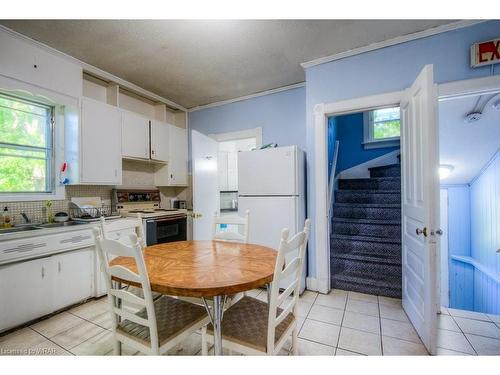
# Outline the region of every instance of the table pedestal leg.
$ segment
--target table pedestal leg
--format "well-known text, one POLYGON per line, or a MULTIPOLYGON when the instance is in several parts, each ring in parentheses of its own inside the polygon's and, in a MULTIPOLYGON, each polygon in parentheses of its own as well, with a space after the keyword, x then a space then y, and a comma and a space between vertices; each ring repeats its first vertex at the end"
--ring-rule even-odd
POLYGON ((213 296, 213 317, 214 339, 214 355, 223 355, 222 340, 222 329, 221 325, 224 305, 222 296, 213 296))

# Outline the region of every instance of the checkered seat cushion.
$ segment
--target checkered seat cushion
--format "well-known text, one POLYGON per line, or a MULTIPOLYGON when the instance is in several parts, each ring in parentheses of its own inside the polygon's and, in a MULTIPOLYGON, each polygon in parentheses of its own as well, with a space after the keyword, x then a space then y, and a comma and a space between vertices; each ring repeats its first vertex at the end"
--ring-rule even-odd
MULTIPOLYGON (((208 317, 204 307, 196 305, 174 298, 163 296, 154 302, 155 311, 157 323, 159 342, 160 346, 191 327, 195 324, 208 317)), ((117 326, 117 332, 125 335, 145 345, 150 346, 150 335, 149 328, 128 320, 125 320, 117 326)), ((147 318, 147 313, 145 307, 137 313, 138 317, 147 318)))
MULTIPOLYGON (((246 296, 240 300, 224 312, 222 324, 222 332, 223 340, 229 341, 256 349, 263 352, 267 351, 268 316, 269 312, 267 303, 251 297, 246 296)), ((276 328, 275 335, 275 343, 278 342, 286 331, 295 320, 294 314, 290 313, 285 318, 276 328)), ((213 335, 213 327, 211 323, 206 329, 213 335)), ((278 308, 277 314, 281 313, 282 309, 278 308)))

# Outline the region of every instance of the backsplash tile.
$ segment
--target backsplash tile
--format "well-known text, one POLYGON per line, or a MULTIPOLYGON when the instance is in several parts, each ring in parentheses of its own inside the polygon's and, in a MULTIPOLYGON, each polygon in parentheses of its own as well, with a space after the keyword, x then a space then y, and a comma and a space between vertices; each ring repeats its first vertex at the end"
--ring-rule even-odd
MULTIPOLYGON (((24 212, 33 223, 47 222, 47 211, 45 205, 45 201, 20 201, 18 202, 0 202, 0 211, 3 211, 4 207, 8 207, 9 213, 13 220, 13 225, 26 222, 20 214, 24 212)), ((51 209, 53 214, 60 212, 68 212, 68 205, 71 197, 89 197, 98 196, 105 200, 110 200, 112 187, 108 186, 78 185, 73 185, 71 186, 66 186, 65 191, 66 199, 62 200, 53 200, 51 209)))

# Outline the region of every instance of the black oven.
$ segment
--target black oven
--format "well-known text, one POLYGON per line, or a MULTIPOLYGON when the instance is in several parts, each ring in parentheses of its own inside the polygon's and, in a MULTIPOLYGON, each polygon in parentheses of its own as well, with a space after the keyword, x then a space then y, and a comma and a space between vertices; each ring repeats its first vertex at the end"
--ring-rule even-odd
POLYGON ((187 238, 187 219, 186 215, 173 215, 158 218, 146 219, 146 241, 148 246, 151 245, 169 242, 180 241, 185 241, 187 238))

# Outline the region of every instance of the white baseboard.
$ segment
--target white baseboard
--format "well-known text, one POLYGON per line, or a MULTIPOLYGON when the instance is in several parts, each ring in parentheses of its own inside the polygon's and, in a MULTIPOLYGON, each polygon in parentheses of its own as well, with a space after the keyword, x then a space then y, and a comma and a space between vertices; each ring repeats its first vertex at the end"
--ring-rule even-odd
POLYGON ((397 157, 400 153, 400 149, 388 153, 379 157, 345 170, 339 173, 339 178, 343 179, 370 178, 369 169, 370 168, 392 164, 396 164, 400 162, 397 157))
POLYGON ((313 291, 317 291, 317 282, 316 278, 311 277, 307 277, 306 280, 306 289, 309 290, 313 291))

